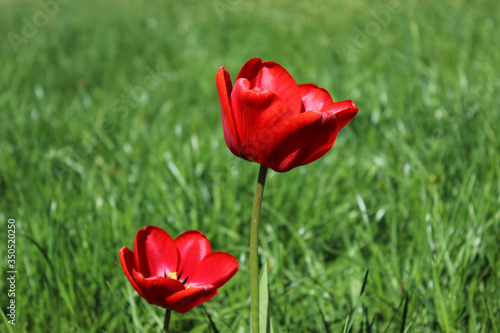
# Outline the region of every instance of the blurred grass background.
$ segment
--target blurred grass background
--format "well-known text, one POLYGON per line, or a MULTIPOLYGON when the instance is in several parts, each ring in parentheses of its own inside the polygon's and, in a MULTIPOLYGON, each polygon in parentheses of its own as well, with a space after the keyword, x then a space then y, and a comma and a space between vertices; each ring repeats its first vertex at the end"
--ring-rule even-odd
MULTIPOLYGON (((207 1, 0 1, 0 241, 7 244, 7 219, 16 219, 17 243, 16 327, 6 324, 7 283, 0 279, 1 332, 156 332, 162 328, 163 310, 147 304, 131 287, 119 266, 118 251, 123 246, 132 247, 136 230, 147 225, 157 225, 175 237, 187 229, 199 229, 207 235, 215 250, 228 252, 240 259, 240 271, 205 307, 220 332, 248 332, 249 302, 248 253, 249 223, 258 166, 234 157, 224 145, 215 80, 216 69, 224 65, 234 78, 245 61, 255 56, 282 64, 299 83, 313 82, 329 90, 335 100, 354 99, 361 112, 341 133, 333 149, 323 159, 285 174, 269 173, 261 222, 261 258, 268 261, 274 332, 343 332, 347 325, 351 332, 499 332, 500 294, 500 119, 499 115, 500 13, 496 0, 462 1, 262 1, 223 0, 207 1), (366 270, 370 270, 363 296, 359 297, 366 270)), ((173 314, 171 325, 175 332, 211 332, 204 309, 199 307, 184 315, 173 314)), ((0 246, 0 256, 6 264, 6 245, 0 246)))

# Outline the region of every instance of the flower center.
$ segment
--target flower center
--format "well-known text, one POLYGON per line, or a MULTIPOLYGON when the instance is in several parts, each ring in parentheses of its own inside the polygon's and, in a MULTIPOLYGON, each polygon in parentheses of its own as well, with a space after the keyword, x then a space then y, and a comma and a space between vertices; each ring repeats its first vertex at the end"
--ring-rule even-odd
MULTIPOLYGON (((186 278, 182 281, 181 282, 181 277, 183 272, 182 269, 178 276, 177 273, 178 272, 171 272, 167 274, 166 270, 165 269, 164 274, 165 279, 167 277, 176 280, 180 281, 182 284, 186 285, 187 282, 189 277, 187 275, 186 278)), ((186 289, 190 287, 190 285, 188 285, 187 284, 186 289)))

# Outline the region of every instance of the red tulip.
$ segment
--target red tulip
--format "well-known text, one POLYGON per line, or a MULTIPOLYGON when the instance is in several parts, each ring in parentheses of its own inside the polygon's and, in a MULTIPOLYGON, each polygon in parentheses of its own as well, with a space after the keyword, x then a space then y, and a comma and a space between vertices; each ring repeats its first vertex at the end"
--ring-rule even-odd
POLYGON ((334 103, 329 93, 324 89, 312 84, 297 84, 287 71, 277 63, 267 61, 263 63, 260 59, 255 58, 248 61, 241 69, 233 86, 228 72, 222 67, 217 71, 216 81, 222 112, 222 119, 225 141, 231 152, 237 156, 269 167, 278 172, 286 172, 296 167, 310 163, 320 158, 331 149, 339 131, 357 114, 358 108, 351 100, 334 103))
POLYGON ((173 240, 169 234, 157 227, 148 226, 139 230, 136 235, 133 254, 127 247, 121 248, 119 256, 122 267, 128 279, 136 291, 150 303, 181 313, 186 312, 212 298, 220 287, 226 283, 238 270, 238 262, 232 255, 221 252, 212 252, 209 241, 201 232, 193 230, 185 232, 173 240))

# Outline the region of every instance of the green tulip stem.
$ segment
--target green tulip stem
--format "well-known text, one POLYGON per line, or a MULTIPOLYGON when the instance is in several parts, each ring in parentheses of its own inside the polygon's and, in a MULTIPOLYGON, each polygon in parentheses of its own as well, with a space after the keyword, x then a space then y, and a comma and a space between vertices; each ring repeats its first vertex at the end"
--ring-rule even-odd
POLYGON ((251 333, 259 333, 259 269, 258 246, 258 232, 259 220, 265 183, 268 167, 261 165, 260 167, 254 201, 252 216, 250 242, 250 276, 251 298, 251 333))
POLYGON ((171 314, 171 310, 170 309, 166 309, 164 321, 164 326, 162 332, 163 333, 168 333, 169 331, 169 326, 171 314))

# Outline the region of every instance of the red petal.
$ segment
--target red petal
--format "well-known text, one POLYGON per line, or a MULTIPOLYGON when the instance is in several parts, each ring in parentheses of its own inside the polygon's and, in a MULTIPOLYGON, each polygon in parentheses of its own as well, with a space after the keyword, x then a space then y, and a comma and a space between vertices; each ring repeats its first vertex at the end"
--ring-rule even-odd
POLYGON ((299 85, 299 89, 304 107, 304 111, 319 111, 328 106, 332 105, 333 101, 329 93, 324 89, 319 87, 314 84, 303 84, 299 85))
POLYGON ((166 278, 157 276, 146 278, 140 273, 134 270, 133 269, 132 274, 135 281, 142 292, 141 294, 149 303, 160 306, 164 308, 168 308, 168 304, 166 299, 176 293, 185 289, 184 285, 180 282, 176 280, 170 278, 166 278))
POLYGON ((351 120, 357 115, 358 109, 356 105, 350 100, 345 100, 347 101, 338 102, 323 110, 323 112, 333 112, 337 118, 338 126, 338 132, 351 120))
POLYGON ((289 119, 282 125, 273 129, 276 133, 276 139, 270 144, 265 156, 263 158, 269 167, 278 172, 286 172, 298 166, 312 162, 312 156, 316 159, 322 156, 332 147, 338 133, 337 126, 337 121, 335 116, 332 112, 325 113, 314 111, 308 111, 295 116, 289 119))
POLYGON ((209 300, 216 295, 218 289, 211 285, 206 285, 208 286, 193 287, 180 291, 167 298, 166 303, 166 308, 170 309, 177 312, 182 313, 188 312, 190 310, 194 307, 199 305, 209 300))
POLYGON ((139 272, 146 277, 155 276, 159 276, 164 277, 167 273, 176 272, 178 267, 179 257, 178 251, 171 236, 160 228, 148 226, 137 231, 134 248, 135 261, 139 272))
POLYGON ((241 69, 236 80, 240 78, 246 78, 251 84, 251 88, 256 87, 270 91, 276 94, 291 111, 294 115, 301 111, 302 102, 300 98, 300 92, 297 84, 293 78, 283 67, 276 63, 269 61, 262 63, 261 59, 255 58, 248 61, 241 69))
POLYGON ((311 83, 306 84, 301 84, 299 87, 305 110, 310 111, 333 112, 337 118, 338 130, 339 132, 358 112, 358 107, 351 101, 346 101, 334 103, 329 93, 324 89, 319 87, 311 83))
POLYGON ((124 247, 122 247, 119 253, 119 257, 122 268, 127 278, 137 292, 143 297, 145 297, 144 294, 132 277, 132 272, 133 270, 137 270, 137 268, 134 261, 134 255, 128 248, 124 247))
POLYGON ((231 100, 235 116, 237 115, 237 129, 240 140, 240 153, 248 159, 252 160, 265 165, 265 161, 262 158, 263 151, 268 149, 269 144, 275 139, 274 127, 279 127, 289 118, 294 116, 290 110, 276 94, 267 90, 256 88, 249 90, 250 83, 245 79, 240 79, 235 82, 231 100))
POLYGON ((236 79, 243 78, 250 80, 254 79, 259 73, 262 67, 262 62, 260 58, 252 58, 244 64, 239 73, 236 79))
POLYGON ((203 258, 203 259, 197 266, 196 273, 188 280, 188 284, 192 286, 195 285, 213 285, 218 288, 225 284, 238 270, 239 265, 235 257, 229 254, 221 252, 214 252, 203 258))
POLYGON ((217 73, 216 78, 216 83, 221 107, 222 121, 224 136, 227 145, 231 152, 237 156, 245 158, 239 154, 238 146, 239 148, 239 142, 236 130, 236 126, 232 111, 231 106, 230 98, 232 90, 232 86, 229 74, 228 72, 224 70, 224 67, 220 67, 217 73))
POLYGON ((210 244, 208 240, 203 233, 195 230, 185 232, 177 237, 174 242, 179 252, 180 258, 179 266, 177 274, 183 273, 179 280, 182 281, 188 276, 188 284, 196 269, 196 268, 205 256, 212 252, 210 244))
POLYGON ((355 116, 358 110, 356 106, 350 101, 345 101, 330 105, 320 111, 308 111, 300 114, 288 119, 282 124, 273 128, 277 139, 272 141, 262 158, 265 163, 260 163, 266 165, 279 172, 286 172, 297 166, 308 164, 318 159, 328 152, 332 147, 340 129, 339 120, 341 121, 343 126, 355 116))
POLYGON ((235 81, 231 96, 231 108, 233 111, 232 116, 233 116, 238 144, 238 153, 235 153, 235 155, 249 160, 248 151, 248 146, 247 137, 248 129, 247 125, 248 115, 248 109, 245 97, 249 87, 250 83, 245 79, 240 79, 235 81))
POLYGON ((299 86, 305 110, 306 111, 310 111, 333 112, 336 116, 338 124, 338 132, 357 114, 358 110, 357 106, 350 100, 334 103, 329 93, 324 88, 320 88, 313 84, 304 84, 299 86))

